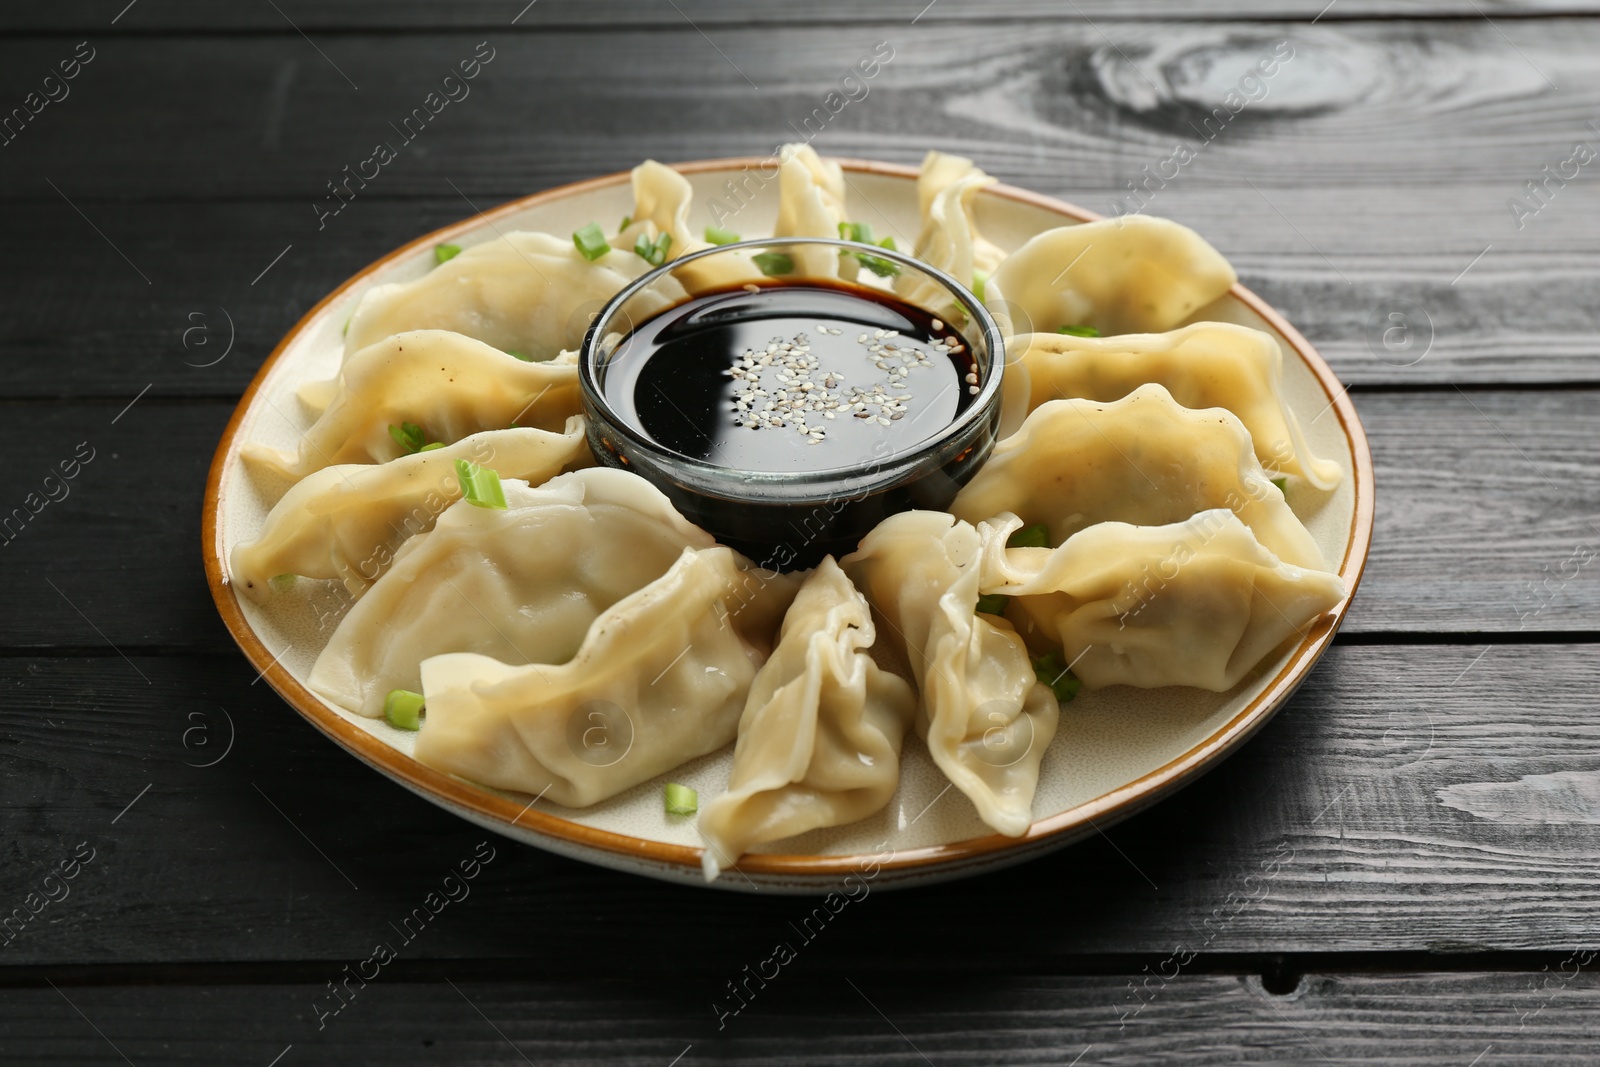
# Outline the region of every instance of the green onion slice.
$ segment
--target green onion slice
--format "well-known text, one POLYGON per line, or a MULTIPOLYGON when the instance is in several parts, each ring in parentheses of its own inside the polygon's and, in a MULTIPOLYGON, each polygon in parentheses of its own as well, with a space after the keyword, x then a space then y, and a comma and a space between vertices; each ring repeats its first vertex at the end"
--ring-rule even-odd
POLYGON ((391 437, 399 444, 406 454, 419 452, 425 443, 425 439, 422 429, 415 423, 403 422, 399 425, 390 424, 387 429, 391 437))
POLYGON ((1053 651, 1042 656, 1031 657, 1037 679, 1052 690, 1060 703, 1070 702, 1081 688, 1082 683, 1073 675, 1060 652, 1053 651))
POLYGON ((879 247, 894 251, 898 251, 896 243, 892 235, 889 235, 878 242, 879 247))
POLYGON ((1286 495, 1287 477, 1280 476, 1271 479, 1271 481, 1281 492, 1286 495))
POLYGON ((619 233, 626 230, 633 222, 631 216, 625 215, 619 224, 618 229, 619 233))
POLYGON ((986 594, 978 597, 975 611, 981 613, 995 615, 1003 615, 1009 602, 1009 597, 1002 594, 986 594))
POLYGON ((795 267, 793 258, 789 254, 779 253, 760 253, 751 258, 764 275, 771 276, 787 275, 792 273, 795 267))
POLYGON ((1065 325, 1058 328, 1056 332, 1060 334, 1080 337, 1095 338, 1102 336, 1101 331, 1096 327, 1084 325, 1065 325))
POLYGON ((598 260, 610 251, 611 247, 598 224, 593 221, 573 233, 574 244, 583 256, 590 261, 598 260))
POLYGON ((667 253, 672 243, 672 236, 667 233, 663 233, 652 243, 645 234, 640 234, 636 240, 634 248, 634 252, 653 266, 660 266, 666 261, 667 253))
POLYGON ((462 250, 459 245, 446 243, 437 245, 434 251, 437 264, 442 264, 460 254, 462 250))
POLYGON ((465 498, 470 504, 483 508, 504 509, 508 507, 498 473, 492 469, 478 466, 465 459, 457 459, 456 464, 457 475, 465 498))
POLYGON ((704 233, 704 239, 711 244, 721 246, 736 243, 741 240, 740 235, 729 230, 714 226, 706 226, 704 233))
POLYGON ((415 692, 397 689, 387 693, 384 704, 384 717, 391 725, 400 729, 415 731, 420 729, 420 718, 425 706, 423 695, 415 692))
POLYGON ((985 300, 985 289, 989 274, 982 271, 975 271, 973 277, 972 286, 971 286, 973 294, 981 301, 985 300))
POLYGON ((419 453, 439 449, 445 447, 445 442, 433 442, 423 445, 418 451, 419 453))
POLYGON ((674 815, 691 815, 697 813, 698 797, 696 789, 679 784, 670 782, 665 785, 665 812, 674 815))
POLYGON ((506 354, 523 361, 531 361, 530 358, 518 350, 510 349, 506 350, 506 354))
POLYGON ((290 573, 276 575, 269 579, 269 585, 275 592, 283 592, 293 588, 298 579, 297 575, 290 573))
POLYGON ((863 267, 879 277, 894 277, 900 274, 899 267, 887 259, 862 253, 853 253, 863 267))
POLYGON ((1007 548, 1047 548, 1051 547, 1048 527, 1043 524, 1038 524, 1020 528, 1007 539, 1007 548))

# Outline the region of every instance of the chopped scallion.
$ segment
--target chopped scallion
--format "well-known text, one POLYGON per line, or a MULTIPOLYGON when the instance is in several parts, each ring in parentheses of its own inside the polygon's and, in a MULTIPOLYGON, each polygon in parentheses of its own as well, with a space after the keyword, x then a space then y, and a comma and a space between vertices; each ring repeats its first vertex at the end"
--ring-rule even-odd
POLYGON ((445 447, 445 442, 433 442, 423 445, 418 451, 419 453, 439 449, 445 447))
POLYGON ((633 222, 631 216, 625 215, 619 224, 618 229, 619 233, 626 230, 633 222))
POLYGON ((586 260, 593 261, 602 257, 610 251, 611 247, 598 224, 591 222, 573 233, 574 244, 586 260))
POLYGON ((391 423, 388 427, 388 431, 391 437, 398 443, 407 455, 420 451, 425 443, 425 439, 422 429, 417 424, 403 422, 397 426, 391 423))
POLYGON ((985 300, 985 293, 986 283, 989 277, 987 272, 979 271, 975 271, 973 275, 972 288, 973 294, 981 301, 985 300))
POLYGON ((652 243, 645 234, 640 234, 636 240, 634 248, 634 252, 653 266, 661 266, 666 260, 668 251, 672 243, 672 236, 667 233, 663 233, 652 243))
POLYGON ((1047 548, 1051 547, 1048 527, 1043 524, 1038 524, 1020 528, 1007 539, 1007 548, 1047 548))
POLYGON ((297 576, 289 573, 273 576, 269 581, 269 585, 275 592, 283 592, 293 588, 297 581, 297 576))
POLYGON ((978 597, 975 612, 995 615, 1003 615, 1009 602, 1009 597, 1002 594, 986 594, 978 597))
POLYGON ((1056 332, 1059 334, 1090 338, 1096 338, 1102 336, 1100 330, 1096 327, 1084 325, 1065 325, 1058 328, 1056 332))
POLYGON ((1052 690, 1060 703, 1069 702, 1076 696, 1082 684, 1071 672, 1061 653, 1053 651, 1042 656, 1032 657, 1032 663, 1037 679, 1052 690))
POLYGON ((459 245, 446 243, 435 246, 435 254, 436 264, 442 264, 460 254, 462 250, 459 245))
POLYGON ((879 246, 892 251, 898 251, 896 243, 892 235, 883 238, 878 244, 879 246))
POLYGON ((530 361, 530 358, 518 350, 510 349, 506 350, 506 354, 523 361, 530 361))
POLYGON ((741 240, 740 235, 729 230, 714 226, 706 226, 704 233, 704 239, 711 244, 721 246, 736 243, 741 240))
POLYGON ((771 276, 788 275, 794 271, 794 260, 790 255, 782 253, 760 253, 751 258, 764 275, 771 276))
POLYGON ((668 815, 691 815, 697 813, 698 801, 697 790, 683 785, 669 782, 665 786, 665 810, 668 815))
POLYGON ((856 252, 856 257, 863 267, 879 277, 894 277, 900 274, 898 266, 884 258, 856 252))
POLYGON ((457 475, 465 498, 470 504, 485 508, 504 509, 508 507, 498 473, 492 469, 478 466, 465 459, 457 459, 456 464, 457 475))
POLYGON ((876 243, 870 224, 847 222, 839 222, 838 229, 841 239, 854 241, 867 244, 876 243))
POLYGON ((1286 496, 1286 492, 1287 478, 1280 476, 1271 479, 1272 483, 1286 496))
POLYGON ((393 726, 400 729, 415 731, 420 730, 420 718, 425 706, 423 695, 415 692, 397 689, 387 693, 384 704, 384 718, 393 726))

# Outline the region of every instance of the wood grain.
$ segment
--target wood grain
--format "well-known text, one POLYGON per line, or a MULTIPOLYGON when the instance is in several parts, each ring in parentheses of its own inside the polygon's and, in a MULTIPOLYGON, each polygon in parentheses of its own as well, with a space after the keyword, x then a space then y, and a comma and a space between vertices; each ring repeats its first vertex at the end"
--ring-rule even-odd
MULTIPOLYGON (((1345 952, 1566 951, 1598 940, 1600 820, 1509 820, 1453 803, 1464 787, 1489 783, 1533 794, 1547 775, 1600 777, 1592 700, 1600 675, 1592 644, 1496 647, 1337 647, 1256 741, 1180 795, 1080 845, 1013 869, 954 884, 865 896, 838 917, 846 934, 817 938, 810 954, 825 967, 982 973, 1057 972, 1086 957, 1345 952), (1017 902, 1028 901, 1025 936, 995 936, 1022 921, 1017 902)), ((100 959, 171 963, 360 959, 486 836, 352 761, 290 711, 235 657, 0 658, 0 791, 8 817, 8 884, 16 903, 83 840, 98 852, 63 900, 6 944, 0 966, 90 963, 100 959)), ((405 953, 407 959, 543 958, 574 976, 735 972, 810 910, 815 901, 708 892, 619 875, 496 839, 496 853, 459 907, 451 906, 405 953)))

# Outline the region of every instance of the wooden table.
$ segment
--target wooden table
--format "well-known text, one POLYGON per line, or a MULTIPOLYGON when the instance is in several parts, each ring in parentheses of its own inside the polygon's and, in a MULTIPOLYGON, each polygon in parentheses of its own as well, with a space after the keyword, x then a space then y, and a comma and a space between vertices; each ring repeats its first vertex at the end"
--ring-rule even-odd
POLYGON ((6 834, 0 909, 18 909, 0 937, 0 1059, 9 1064, 684 1064, 770 1060, 794 1063, 1593 1063, 1600 1024, 1600 738, 1597 286, 1600 245, 1593 153, 1600 144, 1600 26, 1593 1, 1244 0, 1206 14, 1174 0, 924 0, 757 5, 728 0, 465 0, 448 6, 412 0, 55 0, 0 12, 0 107, 56 95, 0 146, 5 227, 0 513, 54 495, 0 542, 0 775, 6 834), (216 618, 201 573, 198 530, 204 472, 234 400, 276 340, 323 292, 391 247, 480 207, 654 157, 669 161, 770 151, 879 40, 892 43, 893 61, 814 141, 823 152, 915 162, 929 146, 970 155, 1001 179, 1099 209, 1184 142, 1196 152, 1148 207, 1199 229, 1327 355, 1355 397, 1375 451, 1380 496, 1371 565, 1337 645, 1291 704, 1244 750, 1183 794, 1089 842, 1001 874, 861 901, 720 1028, 714 1007, 810 904, 678 888, 599 870, 498 839, 482 875, 369 982, 340 985, 485 835, 352 762, 257 681, 216 618), (483 40, 495 56, 472 86, 320 230, 314 204, 483 40), (1212 137, 1203 121, 1279 41, 1294 53, 1212 137), (1410 348, 1382 344, 1396 308, 1416 335, 1410 348))

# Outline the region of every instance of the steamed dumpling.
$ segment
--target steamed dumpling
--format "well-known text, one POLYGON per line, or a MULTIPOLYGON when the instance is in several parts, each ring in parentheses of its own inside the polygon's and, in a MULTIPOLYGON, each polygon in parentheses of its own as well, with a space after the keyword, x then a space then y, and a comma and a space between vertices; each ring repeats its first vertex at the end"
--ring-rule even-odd
MULTIPOLYGON (((1163 385, 1180 405, 1194 409, 1220 407, 1235 413, 1250 433, 1257 457, 1268 471, 1300 476, 1319 489, 1333 488, 1343 475, 1338 463, 1312 456, 1297 418, 1284 402, 1282 391, 1282 354, 1277 340, 1264 332, 1232 324, 1208 322, 1161 334, 1132 334, 1095 338, 1046 333, 1028 334, 1007 345, 1008 357, 1015 350, 1029 377, 1028 411, 1054 399, 1079 398, 1101 402, 1118 400, 1146 382, 1163 385)), ((1005 402, 1015 403, 1009 392, 1005 402)))
MULTIPOLYGON (((570 237, 520 230, 468 248, 415 281, 379 285, 364 293, 349 324, 345 342, 346 358, 393 335, 416 330, 450 330, 532 361, 543 361, 579 347, 595 313, 627 283, 651 268, 647 262, 630 251, 616 250, 592 262, 583 257, 570 237)), ((657 300, 656 310, 668 302, 657 300)))
MULTIPOLYGON (((635 202, 631 225, 620 236, 630 251, 636 234, 642 232, 652 239, 662 232, 672 236, 666 257, 669 261, 711 247, 691 229, 688 219, 692 207, 693 191, 689 181, 674 169, 650 159, 634 169, 631 176, 635 202)), ((746 251, 731 251, 673 269, 673 277, 691 294, 727 287, 763 277, 746 251)))
POLYGON ((392 689, 418 690, 422 660, 446 652, 477 652, 511 664, 567 662, 577 651, 591 622, 614 604, 664 575, 686 549, 713 548, 712 537, 680 516, 660 492, 638 475, 607 468, 591 468, 557 477, 538 489, 505 480, 508 509, 481 508, 460 500, 443 512, 432 531, 408 539, 395 554, 393 564, 350 609, 316 662, 310 678, 310 688, 334 704, 373 718, 381 714, 384 696, 392 689))
MULTIPOLYGON (((608 798, 732 742, 750 686, 770 647, 760 621, 769 613, 733 610, 746 574, 741 558, 725 547, 687 549, 664 575, 602 612, 584 632, 582 643, 568 661, 515 667, 490 656, 465 652, 435 656, 421 664, 421 688, 427 710, 415 748, 416 759, 430 767, 493 787, 540 796, 567 807, 583 807, 608 798), (598 727, 606 734, 597 744, 589 735, 598 727)), ((774 599, 789 586, 778 582, 761 593, 774 599)))
MULTIPOLYGON (((972 286, 979 275, 988 276, 1005 257, 1005 253, 979 234, 973 216, 973 204, 980 191, 998 183, 964 158, 930 151, 923 162, 918 181, 921 227, 915 245, 916 258, 954 277, 961 285, 972 286)), ((907 300, 933 309, 950 304, 940 289, 926 281, 905 273, 896 279, 895 289, 907 300)))
POLYGON ((273 576, 289 574, 316 579, 341 579, 350 593, 358 596, 386 569, 400 541, 431 529, 441 512, 462 495, 455 462, 463 459, 494 470, 503 477, 538 485, 569 467, 591 463, 581 415, 573 417, 562 434, 524 427, 478 433, 443 448, 414 453, 380 464, 341 464, 321 469, 295 484, 270 512, 256 538, 236 545, 231 554, 231 582, 243 595, 259 603, 268 600, 273 576))
POLYGON ((956 496, 950 510, 958 517, 973 523, 1011 512, 1030 524, 1047 524, 1053 545, 1095 523, 1112 521, 1154 526, 1186 520, 1201 511, 1223 506, 1236 513, 1267 549, 1294 566, 1326 571, 1320 550, 1255 457, 1250 434, 1236 416, 1218 407, 1196 411, 1179 406, 1162 386, 1149 383, 1116 401, 1058 400, 1045 403, 1028 416, 1019 431, 997 444, 989 460, 956 496))
POLYGON ((1139 215, 1055 228, 1036 235, 1002 263, 986 283, 985 302, 1014 334, 1052 333, 1062 326, 1093 326, 1103 335, 1158 332, 1171 329, 1225 292, 1237 281, 1232 266, 1195 232, 1173 221, 1139 215))
MULTIPOLYGON (((837 162, 822 159, 809 145, 785 145, 780 154, 778 217, 773 236, 838 238, 840 223, 847 221, 843 170, 837 162)), ((794 251, 796 273, 807 276, 836 277, 839 273, 839 256, 833 247, 821 247, 794 251)))
POLYGON ((406 422, 420 426, 428 442, 453 443, 478 432, 521 425, 559 432, 581 409, 576 358, 570 355, 542 363, 525 362, 465 335, 438 330, 426 330, 389 337, 351 356, 342 370, 331 402, 303 437, 297 455, 258 445, 245 445, 243 458, 298 478, 335 464, 384 462, 405 453, 388 429, 406 422))
POLYGON ((915 693, 904 679, 881 668, 866 651, 876 638, 868 604, 831 557, 826 557, 801 587, 785 617, 778 646, 754 678, 740 721, 728 791, 704 806, 697 825, 707 845, 701 859, 708 882, 753 845, 790 837, 808 830, 854 822, 883 808, 898 787, 900 746, 915 709, 915 693))
POLYGON ((1091 689, 1120 684, 1139 687, 1188 686, 1221 692, 1234 688, 1264 657, 1344 599, 1344 585, 1338 575, 1290 566, 1265 549, 1232 511, 1215 508, 1170 525, 1138 526, 1105 521, 1075 533, 1057 548, 1005 548, 1006 539, 1024 523, 1012 515, 981 525, 986 547, 982 591, 1012 597, 1008 612, 1058 643, 1075 676, 1091 689))
POLYGON ((937 766, 972 802, 983 822, 1001 833, 1013 837, 1024 834, 1032 822, 1031 808, 1044 752, 1055 734, 1060 710, 1055 697, 1037 678, 1025 645, 1008 624, 975 613, 982 568, 982 539, 978 529, 943 512, 913 511, 894 515, 879 524, 841 564, 888 624, 878 635, 907 663, 920 691, 918 727, 937 766))

